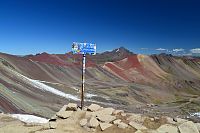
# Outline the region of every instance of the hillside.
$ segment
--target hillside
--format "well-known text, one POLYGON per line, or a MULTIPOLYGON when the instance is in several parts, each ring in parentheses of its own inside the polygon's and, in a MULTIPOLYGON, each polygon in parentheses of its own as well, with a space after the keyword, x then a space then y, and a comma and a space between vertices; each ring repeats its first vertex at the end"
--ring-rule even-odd
MULTIPOLYGON (((157 114, 166 113, 167 115, 174 116, 180 115, 183 117, 187 117, 191 113, 200 112, 199 100, 200 92, 200 61, 198 58, 178 57, 163 54, 159 55, 153 55, 149 56, 145 55, 137 55, 122 47, 112 51, 99 54, 94 56, 86 55, 86 90, 85 95, 86 101, 86 105, 93 103, 97 103, 104 106, 109 106, 122 109, 129 112, 136 112, 148 114, 157 114)), ((49 118, 65 104, 71 102, 79 102, 80 99, 78 91, 81 86, 81 55, 72 55, 71 53, 61 54, 53 54, 43 53, 35 55, 29 55, 22 57, 1 53, 0 58, 0 111, 6 113, 24 113, 33 114, 49 118)), ((199 120, 196 117, 192 119, 199 120)))

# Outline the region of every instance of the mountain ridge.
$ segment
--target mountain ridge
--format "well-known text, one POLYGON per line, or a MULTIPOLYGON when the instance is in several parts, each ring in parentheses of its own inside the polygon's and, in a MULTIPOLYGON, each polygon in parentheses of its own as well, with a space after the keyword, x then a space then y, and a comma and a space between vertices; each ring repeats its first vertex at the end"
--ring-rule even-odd
MULTIPOLYGON (((200 64, 198 58, 197 59, 164 55, 150 55, 152 56, 131 53, 124 48, 122 48, 94 56, 87 55, 86 62, 86 104, 90 104, 91 102, 98 103, 106 106, 119 107, 128 111, 142 111, 135 108, 138 106, 144 106, 148 103, 160 104, 160 106, 176 103, 173 112, 176 110, 178 115, 182 112, 199 112, 199 106, 189 101, 193 98, 198 98, 200 95, 200 64), (180 103, 176 101, 188 101, 188 109, 184 106, 178 106, 180 103)), ((1 90, 0 93, 3 98, 4 103, 0 102, 0 111, 12 113, 19 111, 42 116, 49 117, 59 109, 63 105, 67 102, 74 101, 79 100, 79 94, 77 93, 81 86, 81 69, 82 55, 72 55, 71 53, 63 54, 53 54, 43 53, 31 56, 26 56, 22 57, 0 53, 0 86, 1 90), (5 109, 5 102, 10 107, 5 109)), ((168 108, 160 107, 156 109, 160 110, 170 112, 168 108)))

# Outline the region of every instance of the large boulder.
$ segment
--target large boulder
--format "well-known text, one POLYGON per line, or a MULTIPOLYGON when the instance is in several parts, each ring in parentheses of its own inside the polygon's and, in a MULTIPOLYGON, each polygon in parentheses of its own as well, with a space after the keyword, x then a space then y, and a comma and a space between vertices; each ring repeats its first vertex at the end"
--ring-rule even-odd
POLYGON ((78 104, 73 103, 69 103, 66 108, 66 110, 75 111, 77 111, 78 106, 76 105, 78 104))
POLYGON ((97 119, 101 121, 101 122, 105 122, 109 123, 116 119, 116 116, 108 115, 97 115, 97 119))
POLYGON ((93 112, 99 110, 101 107, 99 105, 95 104, 92 104, 86 109, 93 112))
POLYGON ((178 130, 179 129, 175 126, 169 124, 165 124, 163 125, 162 125, 156 130, 160 133, 179 133, 178 130))
POLYGON ((100 127, 102 131, 112 126, 112 124, 108 123, 100 123, 100 127))
POLYGON ((146 127, 141 124, 139 124, 133 121, 129 122, 129 125, 138 130, 143 130, 148 129, 146 127))
POLYGON ((186 122, 182 124, 179 126, 178 126, 180 133, 199 133, 199 132, 196 126, 192 121, 187 121, 189 122, 186 122))
POLYGON ((73 111, 60 111, 56 113, 57 116, 64 119, 69 118, 73 113, 73 111))
POLYGON ((88 127, 92 128, 96 128, 99 124, 98 120, 96 118, 92 117, 89 121, 88 123, 88 127))

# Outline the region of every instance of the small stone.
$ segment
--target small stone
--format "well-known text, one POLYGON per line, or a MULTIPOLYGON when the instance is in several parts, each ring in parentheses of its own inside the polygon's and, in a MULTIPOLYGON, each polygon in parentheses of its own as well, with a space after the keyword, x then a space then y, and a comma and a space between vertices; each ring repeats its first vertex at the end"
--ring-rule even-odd
POLYGON ((48 120, 51 121, 56 121, 57 117, 55 114, 54 116, 53 116, 48 120))
POLYGON ((108 123, 100 123, 100 127, 102 131, 112 126, 112 124, 108 123))
POLYGON ((124 113, 124 111, 122 110, 114 110, 113 114, 116 115, 120 113, 124 113))
POLYGON ((97 118, 99 120, 102 122, 106 122, 109 123, 116 119, 116 116, 106 115, 98 115, 97 118))
POLYGON ((52 129, 56 129, 57 127, 57 122, 53 121, 49 122, 49 128, 52 129))
POLYGON ((76 105, 78 104, 73 103, 69 103, 66 108, 66 110, 73 111, 77 111, 78 106, 76 105))
POLYGON ((177 122, 177 118, 173 118, 173 121, 176 122, 177 122))
POLYGON ((80 124, 82 127, 86 125, 87 123, 87 119, 82 119, 80 122, 80 124))
POLYGON ((129 126, 125 123, 121 122, 118 124, 118 127, 124 129, 128 127, 129 126))
POLYGON ((88 107, 83 107, 83 111, 87 111, 88 107))
POLYGON ((147 104, 147 107, 154 107, 156 105, 154 104, 150 103, 152 104, 147 104))
MULTIPOLYGON (((161 133, 156 130, 148 129, 148 131, 147 129, 145 133, 161 133)), ((170 131, 170 133, 171 133, 171 132, 170 131)))
POLYGON ((154 118, 150 118, 151 121, 154 121, 154 118))
POLYGON ((100 108, 100 106, 96 104, 91 104, 87 109, 90 111, 94 112, 95 111, 99 110, 100 108))
POLYGON ((141 124, 139 124, 133 121, 129 122, 129 125, 138 130, 143 130, 148 129, 146 127, 141 124))
POLYGON ((68 118, 72 115, 73 111, 60 111, 56 113, 57 116, 64 119, 68 118))
POLYGON ((179 129, 175 126, 169 124, 165 124, 163 125, 162 125, 156 130, 160 133, 179 133, 178 130, 179 129))
POLYGON ((121 121, 121 119, 116 119, 118 120, 113 121, 113 124, 118 125, 121 121))
POLYGON ((95 132, 96 130, 96 128, 92 128, 86 127, 87 132, 95 132))
POLYGON ((126 115, 126 113, 121 113, 121 116, 125 117, 126 115))
POLYGON ((154 117, 154 121, 157 121, 161 119, 158 117, 154 117))
POLYGON ((187 121, 189 122, 186 122, 182 124, 179 126, 178 126, 180 133, 199 133, 199 132, 196 126, 192 121, 187 121))
POLYGON ((92 117, 89 121, 88 123, 88 127, 92 128, 96 128, 99 124, 98 120, 96 118, 92 117))

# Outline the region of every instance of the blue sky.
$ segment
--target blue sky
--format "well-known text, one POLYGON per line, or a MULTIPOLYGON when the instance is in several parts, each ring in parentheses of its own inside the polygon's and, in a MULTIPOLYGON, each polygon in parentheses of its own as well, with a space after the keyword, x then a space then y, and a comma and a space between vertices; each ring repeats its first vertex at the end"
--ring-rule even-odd
POLYGON ((200 53, 200 0, 117 0, 0 0, 0 52, 22 55, 29 54, 34 54, 42 52, 55 53, 65 53, 71 50, 72 42, 89 42, 97 44, 97 51, 100 52, 113 49, 121 46, 125 47, 136 53, 141 53, 148 54, 164 52, 170 53, 183 54, 200 53))

